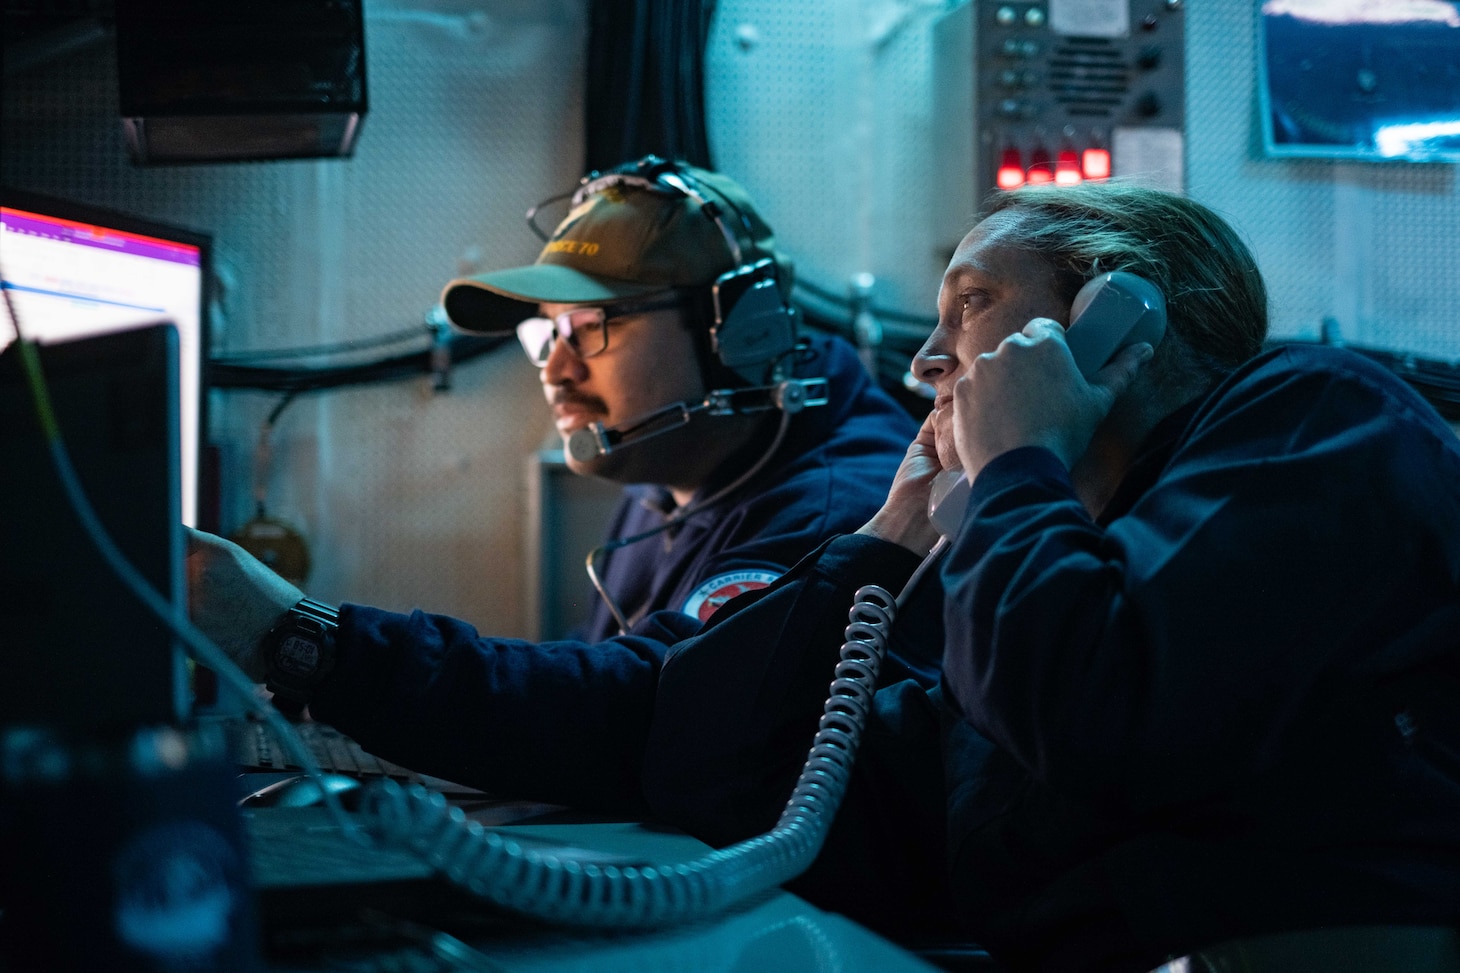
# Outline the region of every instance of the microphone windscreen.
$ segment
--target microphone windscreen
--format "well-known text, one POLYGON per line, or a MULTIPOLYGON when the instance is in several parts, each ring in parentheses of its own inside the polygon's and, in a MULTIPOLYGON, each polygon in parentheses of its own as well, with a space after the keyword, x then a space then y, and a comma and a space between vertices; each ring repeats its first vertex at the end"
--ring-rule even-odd
POLYGON ((584 427, 568 435, 567 450, 570 457, 579 462, 589 462, 605 451, 601 448, 598 437, 592 427, 584 427))

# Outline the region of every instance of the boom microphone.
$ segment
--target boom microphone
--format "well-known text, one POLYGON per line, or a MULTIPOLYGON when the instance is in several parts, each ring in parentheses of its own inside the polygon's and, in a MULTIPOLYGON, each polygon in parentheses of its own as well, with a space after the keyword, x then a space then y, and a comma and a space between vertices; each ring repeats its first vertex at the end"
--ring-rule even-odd
POLYGON ((804 408, 825 405, 828 401, 828 381, 824 378, 790 379, 771 385, 710 391, 700 403, 678 402, 638 417, 628 422, 612 427, 596 422, 573 432, 568 438, 567 451, 570 457, 579 462, 587 462, 617 449, 643 441, 684 425, 697 413, 723 416, 749 414, 776 409, 792 415, 804 408))

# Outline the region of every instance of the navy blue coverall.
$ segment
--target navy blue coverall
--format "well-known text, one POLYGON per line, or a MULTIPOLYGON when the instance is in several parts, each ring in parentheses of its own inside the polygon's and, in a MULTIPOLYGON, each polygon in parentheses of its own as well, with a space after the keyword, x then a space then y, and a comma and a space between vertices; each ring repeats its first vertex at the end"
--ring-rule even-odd
MULTIPOLYGON (((1092 521, 1052 452, 1028 447, 998 456, 975 479, 971 503, 941 570, 941 587, 929 576, 898 619, 894 647, 925 640, 945 649, 942 683, 929 693, 907 681, 881 689, 851 789, 817 865, 791 887, 815 902, 903 939, 955 931, 982 944, 1011 970, 1144 970, 1222 939, 1339 924, 1460 923, 1460 440, 1424 400, 1386 370, 1351 352, 1297 344, 1262 355, 1158 426, 1101 516, 1092 521)), ((752 593, 670 654, 664 666, 645 765, 645 790, 658 815, 717 844, 745 837, 773 823, 809 746, 854 589, 871 582, 897 592, 919 561, 901 546, 857 535, 834 539, 767 589, 752 593)))

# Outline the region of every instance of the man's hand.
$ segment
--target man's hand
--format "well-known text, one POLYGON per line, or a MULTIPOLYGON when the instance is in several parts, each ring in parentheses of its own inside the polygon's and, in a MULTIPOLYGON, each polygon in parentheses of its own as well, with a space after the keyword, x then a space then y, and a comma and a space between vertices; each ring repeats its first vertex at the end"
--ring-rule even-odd
POLYGON ((909 447, 895 477, 887 499, 882 507, 857 533, 878 537, 902 545, 920 556, 926 554, 939 539, 927 516, 929 490, 935 475, 942 470, 937 455, 931 414, 909 447))
POLYGON ((188 527, 187 571, 190 613, 195 624, 256 682, 264 681, 268 666, 260 650, 260 642, 282 615, 303 597, 303 593, 233 542, 188 527))
POLYGON ((995 456, 1022 446, 1041 446, 1051 450, 1070 470, 1088 448, 1098 426, 1153 352, 1151 345, 1140 343, 1124 349, 1088 382, 1079 373, 1064 338, 1064 328, 1052 319, 1035 318, 1020 332, 1005 339, 994 352, 980 355, 956 383, 953 391, 955 441, 959 458, 971 479, 995 456))

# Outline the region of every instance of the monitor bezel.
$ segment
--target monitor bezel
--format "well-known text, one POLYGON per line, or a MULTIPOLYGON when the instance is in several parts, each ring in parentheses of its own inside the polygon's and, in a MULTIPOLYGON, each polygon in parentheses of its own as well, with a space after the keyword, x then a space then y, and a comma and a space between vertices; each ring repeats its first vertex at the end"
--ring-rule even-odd
POLYGON ((211 324, 209 317, 214 279, 212 268, 214 240, 212 234, 198 230, 101 206, 11 186, 0 185, 0 206, 34 212, 38 214, 161 239, 198 248, 201 280, 198 315, 197 370, 198 375, 196 441, 193 445, 195 487, 194 510, 184 512, 202 529, 216 531, 218 516, 212 465, 207 453, 209 422, 209 400, 208 363, 211 353, 211 324))

